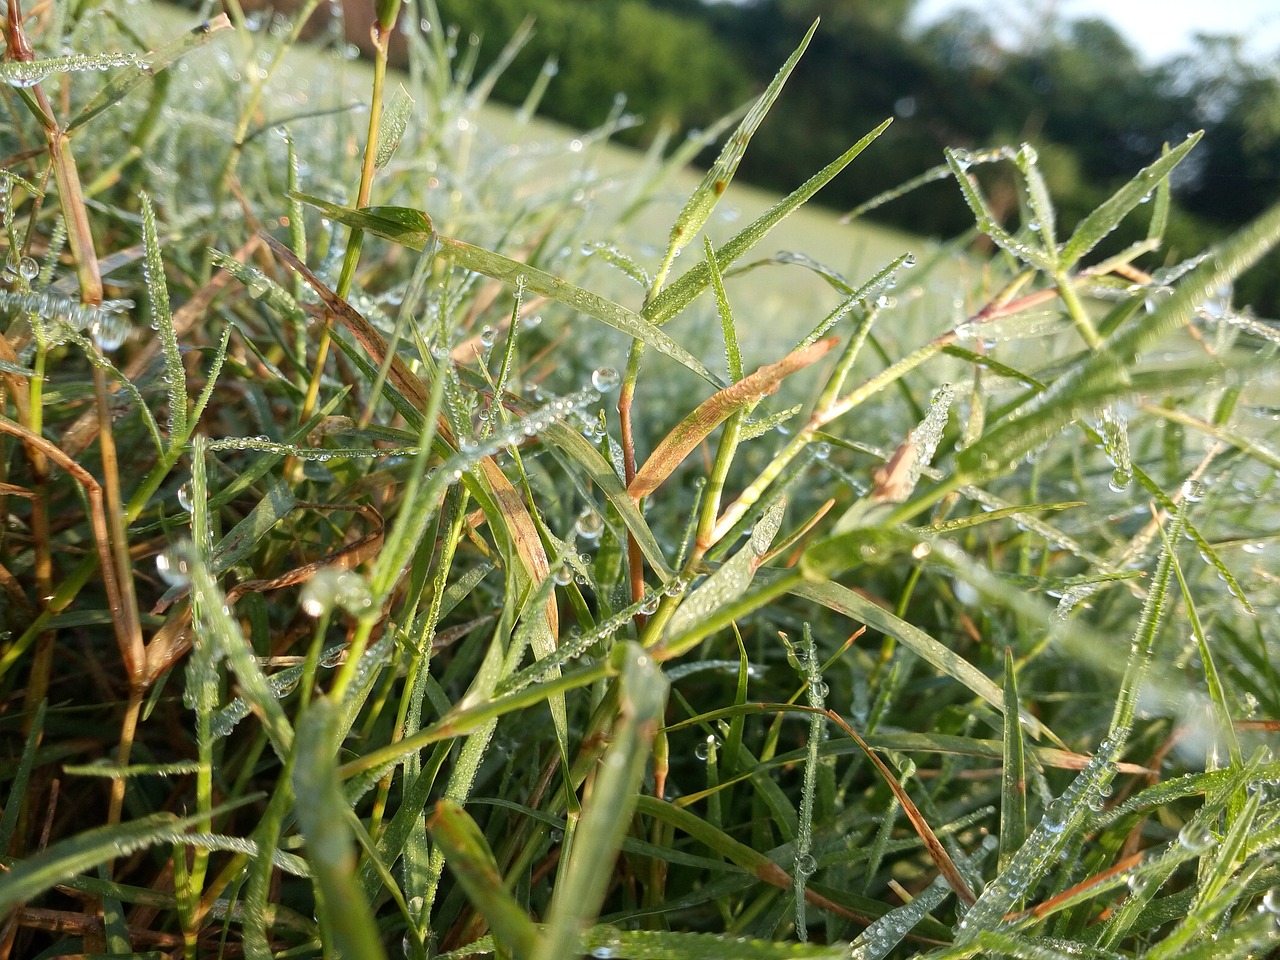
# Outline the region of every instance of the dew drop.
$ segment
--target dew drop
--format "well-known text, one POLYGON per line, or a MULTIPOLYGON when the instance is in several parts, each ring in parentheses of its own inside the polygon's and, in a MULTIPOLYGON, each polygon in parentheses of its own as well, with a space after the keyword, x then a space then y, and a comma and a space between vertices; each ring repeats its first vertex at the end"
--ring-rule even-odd
POLYGON ((566 564, 558 567, 553 574, 553 579, 555 583, 562 586, 567 585, 573 580, 573 573, 570 567, 566 564))
POLYGON ((177 493, 177 500, 182 510, 188 513, 192 513, 194 508, 192 500, 191 483, 188 481, 182 484, 177 493))
POLYGON ((497 332, 492 326, 486 325, 482 330, 479 338, 483 347, 488 348, 492 347, 496 341, 497 337, 497 332))
POLYGON ((599 539, 602 533, 604 525, 603 518, 591 508, 587 507, 581 512, 575 522, 575 531, 578 536, 587 541, 593 542, 599 539))
POLYGON ((1274 915, 1280 915, 1280 888, 1272 887, 1264 895, 1262 901, 1262 907, 1268 912, 1274 915))
POLYGON ((593 388, 602 393, 607 393, 617 388, 620 382, 620 377, 617 370, 611 367, 600 367, 593 371, 591 378, 593 388))
POLYGON ((104 311, 99 314, 92 324, 90 330, 91 337, 100 349, 105 352, 115 351, 121 347, 131 331, 131 325, 127 317, 120 314, 104 311))
POLYGON ((177 587, 185 586, 190 583, 190 565, 188 560, 177 551, 164 551, 157 555, 155 560, 158 575, 170 586, 177 587))
POLYGON ((1208 827, 1195 821, 1190 821, 1180 829, 1178 836, 1179 843, 1188 850, 1195 853, 1201 853, 1214 846, 1216 840, 1208 827))
POLYGON ((641 613, 647 616, 651 615, 657 611, 660 603, 660 597, 656 594, 652 594, 645 597, 641 602, 639 609, 641 613))
POLYGON ((1182 484, 1182 494, 1185 500, 1192 503, 1199 502, 1203 499, 1205 491, 1204 485, 1200 480, 1189 479, 1182 484))
POLYGON ((707 735, 704 741, 697 745, 694 752, 697 759, 704 761, 708 760, 713 754, 720 742, 718 738, 714 735, 707 735))
POLYGON ((817 864, 815 858, 809 854, 804 854, 796 859, 795 864, 795 869, 798 874, 807 877, 816 872, 817 868, 817 864))
POLYGON ((30 281, 36 278, 39 273, 39 266, 36 260, 28 256, 24 256, 19 260, 18 272, 25 280, 30 281))

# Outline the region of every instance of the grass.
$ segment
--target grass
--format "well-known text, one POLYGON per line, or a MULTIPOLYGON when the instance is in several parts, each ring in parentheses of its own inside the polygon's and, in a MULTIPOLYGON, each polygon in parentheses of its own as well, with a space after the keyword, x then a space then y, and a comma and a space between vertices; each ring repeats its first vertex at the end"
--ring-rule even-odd
POLYGON ((338 47, 301 68, 287 21, 214 20, 188 33, 149 7, 43 10, 7 32, 4 342, 4 594, 0 941, 9 955, 667 957, 1246 957, 1275 948, 1280 899, 1276 652, 1276 326, 1231 304, 1230 281, 1280 239, 1279 207, 1195 263, 1159 259, 1171 172, 1196 143, 1175 144, 1072 231, 1057 225, 1031 148, 939 158, 999 254, 975 269, 951 247, 834 247, 802 205, 876 140, 875 130, 789 197, 758 205, 729 182, 804 44, 753 108, 732 115, 722 159, 700 179, 675 173, 693 147, 623 165, 605 146, 626 108, 597 132, 569 135, 508 118, 518 135, 490 138, 487 78, 431 11, 387 2, 382 26, 423 21, 408 76, 359 71, 338 47), (971 173, 982 163, 1012 164, 1026 187, 1018 221, 997 222, 971 173), (1099 264, 1088 255, 1124 217, 1150 222, 1149 240, 1099 264), (804 226, 776 258, 774 224, 804 226))

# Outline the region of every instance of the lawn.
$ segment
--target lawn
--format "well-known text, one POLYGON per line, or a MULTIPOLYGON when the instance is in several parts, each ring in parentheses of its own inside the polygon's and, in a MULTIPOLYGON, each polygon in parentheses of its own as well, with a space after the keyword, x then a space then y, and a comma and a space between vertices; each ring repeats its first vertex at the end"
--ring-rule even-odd
POLYGON ((1277 613, 1280 609, 1276 326, 1232 304, 1230 282, 1280 239, 1280 207, 1192 262, 1161 259, 1170 175, 1198 141, 1173 144, 1071 232, 1059 229, 1031 147, 937 158, 995 256, 838 221, 808 202, 832 176, 854 176, 875 130, 786 198, 741 188, 732 174, 805 44, 755 104, 729 117, 711 171, 684 168, 680 133, 646 157, 608 144, 610 130, 568 131, 487 103, 488 79, 445 26, 391 0, 383 13, 416 24, 408 75, 352 59, 343 44, 295 50, 288 21, 210 20, 145 3, 77 12, 50 5, 8 32, 3 223, 10 267, 5 275, 3 612, 0 942, 11 956, 681 958, 1241 957, 1263 955, 1280 941, 1277 613), (999 163, 1025 187, 1017 218, 993 218, 974 172, 999 163), (1089 254, 1126 217, 1147 226, 1147 240, 1100 263, 1089 254))

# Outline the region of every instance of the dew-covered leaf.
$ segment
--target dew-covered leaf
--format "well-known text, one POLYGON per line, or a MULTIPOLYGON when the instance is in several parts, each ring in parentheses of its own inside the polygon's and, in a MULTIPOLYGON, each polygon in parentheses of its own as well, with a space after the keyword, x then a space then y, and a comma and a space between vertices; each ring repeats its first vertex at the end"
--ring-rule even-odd
POLYGON ((645 343, 691 370, 718 388, 724 385, 721 379, 710 372, 699 360, 660 330, 653 321, 618 304, 544 271, 489 250, 450 238, 441 237, 441 255, 467 269, 515 286, 523 284, 525 290, 540 294, 596 319, 633 338, 645 343))
POLYGON ((231 28, 231 23, 226 14, 220 14, 200 24, 143 58, 135 58, 142 69, 125 71, 112 78, 66 127, 69 133, 103 112, 122 99, 135 88, 169 66, 187 53, 205 44, 212 35, 222 30, 231 28))
MULTIPOLYGON (((773 206, 721 247, 716 253, 718 266, 723 272, 755 246, 775 225, 810 199, 880 135, 892 121, 886 120, 785 198, 773 206)), ((642 310, 643 317, 655 326, 661 326, 684 309, 711 281, 708 265, 704 259, 672 283, 642 310)))
POLYGON ((536 960, 552 960, 578 954, 580 930, 595 919, 608 892, 619 848, 631 825, 633 810, 666 703, 668 684, 658 664, 638 643, 630 642, 615 648, 612 659, 619 669, 619 713, 579 822, 567 864, 560 874, 548 919, 534 956, 536 960))
POLYGON ((1151 165, 1145 168, 1079 223, 1071 237, 1064 244, 1061 251, 1061 262, 1064 268, 1069 269, 1113 231, 1129 212, 1142 203, 1143 199, 1152 193, 1203 136, 1202 130, 1188 136, 1180 145, 1165 153, 1151 165))
POLYGON ((342 957, 385 958, 370 905, 363 898, 355 881, 357 861, 354 837, 348 819, 353 814, 343 794, 336 759, 339 736, 340 708, 326 697, 312 699, 298 726, 293 769, 293 789, 299 826, 306 843, 306 857, 325 904, 337 906, 324 911, 327 922, 323 927, 333 935, 333 946, 342 957))
POLYGON ((811 26, 797 48, 778 71, 768 86, 748 112, 723 148, 715 163, 708 170, 677 217, 671 229, 667 259, 671 259, 697 235, 716 206, 736 171, 750 140, 781 92, 783 86, 808 45, 819 24, 816 20, 811 26))
MULTIPOLYGON (((955 679, 979 697, 1000 710, 1004 707, 1003 691, 984 674, 958 654, 919 628, 908 623, 855 591, 829 580, 823 579, 815 581, 800 581, 789 591, 799 597, 812 600, 897 639, 941 672, 955 679)), ((1037 719, 1024 712, 1022 716, 1027 730, 1038 739, 1047 732, 1037 719)))
POLYGON ((382 169, 390 161, 400 144, 415 104, 413 98, 401 83, 397 88, 390 102, 383 111, 379 132, 374 164, 376 169, 382 169))

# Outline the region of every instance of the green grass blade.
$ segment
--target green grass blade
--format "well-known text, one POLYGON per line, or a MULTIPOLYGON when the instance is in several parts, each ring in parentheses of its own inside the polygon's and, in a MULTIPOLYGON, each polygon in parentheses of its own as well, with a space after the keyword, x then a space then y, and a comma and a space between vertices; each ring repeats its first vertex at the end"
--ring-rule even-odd
POLYGON ((685 598, 668 621, 666 633, 667 637, 675 637, 712 617, 717 611, 741 598, 750 587, 762 558, 768 551, 781 525, 785 508, 785 501, 780 499, 774 503, 755 525, 748 543, 743 546, 685 598))
POLYGON ((385 957, 371 910, 362 897, 355 881, 356 856, 354 838, 346 820, 349 810, 337 773, 336 754, 340 708, 324 697, 311 701, 298 727, 293 778, 293 787, 299 825, 306 842, 307 859, 324 907, 323 913, 337 953, 343 957, 376 959, 385 957))
POLYGON ((391 101, 384 110, 380 125, 374 164, 376 169, 382 169, 390 162, 401 142, 413 110, 415 102, 403 85, 398 85, 391 101))
POLYGON ((471 901, 485 918, 493 932, 495 940, 504 945, 516 960, 527 960, 534 955, 538 942, 538 931, 524 910, 508 891, 494 855, 480 828, 459 804, 446 798, 438 802, 427 823, 427 828, 432 838, 443 851, 448 865, 471 901))
POLYGON ((543 434, 543 439, 557 447, 577 467, 583 471, 617 511, 623 523, 639 544, 646 561, 665 581, 671 579, 674 574, 646 520, 613 468, 594 446, 578 432, 560 423, 554 423, 543 434))
POLYGON ((999 869, 1006 869, 1015 853, 1025 841, 1027 826, 1026 777, 1024 746, 1014 663, 1012 650, 1006 646, 1004 659, 1005 669, 1004 742, 1001 787, 999 869))
POLYGON ((1040 248, 1019 240, 1002 227, 991 210, 976 181, 967 174, 968 164, 961 151, 946 149, 945 156, 963 196, 976 220, 978 229, 985 234, 998 246, 1018 259, 1043 271, 1052 272, 1055 268, 1055 258, 1040 248))
POLYGON ((172 814, 160 813, 129 822, 86 830, 54 844, 32 857, 18 861, 8 861, 9 867, 0 886, 0 914, 6 914, 19 905, 30 901, 51 888, 111 860, 126 857, 135 852, 160 843, 171 842, 175 834, 200 821, 200 815, 180 819, 172 814))
POLYGON ((17 798, 27 798, 27 789, 35 759, 36 752, 42 738, 47 705, 47 701, 41 700, 37 706, 31 722, 18 764, 8 785, 8 800, 0 817, 0 850, 8 851, 18 822, 18 815, 25 804, 17 798))
POLYGON ((1103 239, 1168 176, 1173 169, 1202 138, 1203 130, 1190 135, 1175 148, 1165 153, 1151 165, 1145 168, 1079 223, 1072 235, 1063 246, 1060 257, 1061 265, 1068 270, 1103 239))
POLYGON ((1161 303, 1152 314, 1136 313, 1106 340, 1102 349, 1079 362, 1048 388, 1014 411, 1010 417, 990 430, 981 440, 957 454, 961 471, 974 477, 995 476, 1030 451, 1044 444, 1071 421, 1126 392, 1129 369, 1136 356, 1188 321, 1209 294, 1253 265, 1280 240, 1280 204, 1271 208, 1220 247, 1217 253, 1183 279, 1174 295, 1161 303))
POLYGON ((815 20, 796 49, 781 67, 765 90, 744 117, 677 217, 671 229, 667 261, 671 261, 701 230, 731 181, 750 141, 781 92, 783 86, 808 45, 819 23, 815 20))
POLYGON ((741 380, 744 375, 739 341, 735 322, 722 275, 715 257, 714 246, 710 238, 704 236, 704 251, 713 289, 717 304, 718 315, 720 319, 730 382, 735 383, 741 380))
POLYGON ((722 379, 712 373, 694 356, 657 328, 658 324, 645 315, 639 315, 616 303, 544 271, 489 250, 446 237, 441 237, 441 255, 467 269, 515 286, 523 278, 525 291, 540 294, 596 319, 633 338, 644 343, 683 365, 716 387, 724 386, 722 379))
MULTIPOLYGON (((886 120, 785 198, 773 206, 717 250, 717 263, 722 272, 752 249, 779 222, 810 199, 887 129, 892 120, 886 120)), ((672 283, 642 310, 643 317, 655 326, 661 326, 684 309, 712 281, 706 261, 702 261, 672 283)))
POLYGON ((146 69, 122 73, 108 82, 67 126, 69 133, 105 111, 125 97, 131 91, 191 51, 205 44, 213 34, 232 26, 226 14, 220 14, 202 23, 145 57, 146 69))
MULTIPOLYGON (((906 622, 855 591, 831 581, 823 580, 818 582, 803 581, 792 587, 790 592, 797 596, 812 600, 897 639, 942 673, 952 677, 982 699, 999 709, 1004 709, 1004 692, 984 674, 966 660, 922 630, 906 622)), ((1023 712, 1023 723, 1032 735, 1039 738, 1047 734, 1047 729, 1035 718, 1023 712)))
POLYGON ((538 960, 554 960, 579 953, 579 931, 595 918, 609 889, 617 854, 630 823, 641 783, 666 702, 668 684, 656 662, 638 644, 629 643, 615 651, 615 663, 620 662, 619 718, 583 811, 565 870, 559 876, 547 925, 534 957, 538 960))
POLYGON ((1240 744, 1233 721, 1230 704, 1215 662, 1206 631, 1193 596, 1173 547, 1162 526, 1160 533, 1165 539, 1165 550, 1177 580, 1199 654, 1210 699, 1213 706, 1218 728, 1214 740, 1219 736, 1225 740, 1232 767, 1237 770, 1241 769, 1244 762, 1240 744))
POLYGON ((1039 170, 1037 153, 1030 144, 1024 144, 1015 157, 1015 162, 1023 176, 1025 182, 1027 203, 1034 223, 1028 225, 1040 236, 1044 243, 1044 248, 1050 259, 1051 267, 1056 267, 1056 213, 1043 177, 1039 170))
POLYGON ((184 442, 189 433, 186 384, 186 375, 174 326, 153 208, 149 197, 144 192, 140 197, 146 264, 145 275, 151 307, 152 323, 160 341, 163 354, 169 399, 169 435, 172 442, 184 442))

